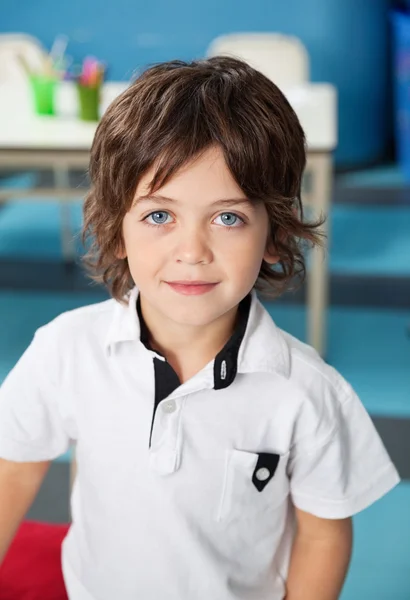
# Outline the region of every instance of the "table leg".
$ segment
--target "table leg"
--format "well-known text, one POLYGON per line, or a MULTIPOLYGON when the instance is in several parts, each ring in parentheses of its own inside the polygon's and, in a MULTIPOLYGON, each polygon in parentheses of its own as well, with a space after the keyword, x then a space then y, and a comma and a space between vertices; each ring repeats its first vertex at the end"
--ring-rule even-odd
MULTIPOLYGON (((70 201, 61 197, 60 204, 61 232, 61 243, 63 256, 65 263, 70 263, 75 261, 76 255, 74 240, 74 237, 71 225, 71 205, 70 201)), ((69 189, 69 170, 67 167, 59 166, 54 168, 54 175, 55 187, 66 190, 69 189)))
MULTIPOLYGON (((327 313, 329 298, 328 251, 320 248, 314 248, 312 252, 309 272, 307 278, 307 305, 308 309, 307 328, 307 335, 308 343, 314 347, 322 357, 326 352, 327 313)), ((332 178, 332 158, 330 153, 321 153, 313 156, 310 165, 312 172, 312 195, 315 208, 315 214, 321 214, 326 217, 326 221, 322 229, 325 235, 325 244, 328 248, 329 222, 328 224, 332 178)))

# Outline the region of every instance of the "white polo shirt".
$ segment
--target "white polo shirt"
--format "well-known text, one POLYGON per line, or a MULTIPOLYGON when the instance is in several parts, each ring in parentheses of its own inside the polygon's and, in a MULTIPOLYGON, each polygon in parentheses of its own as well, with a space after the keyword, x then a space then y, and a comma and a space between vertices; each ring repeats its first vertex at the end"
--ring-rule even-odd
POLYGON ((241 303, 237 329, 217 358, 183 385, 163 358, 145 346, 146 331, 138 316, 137 290, 131 291, 128 307, 112 300, 66 313, 37 331, 34 340, 2 386, 0 394, 0 457, 16 461, 36 461, 55 458, 66 451, 71 439, 77 442, 78 473, 72 496, 73 524, 63 546, 63 568, 70 600, 238 600, 283 600, 294 530, 294 506, 325 519, 347 518, 375 501, 397 484, 400 479, 369 417, 350 385, 309 347, 277 328, 254 294, 241 303))

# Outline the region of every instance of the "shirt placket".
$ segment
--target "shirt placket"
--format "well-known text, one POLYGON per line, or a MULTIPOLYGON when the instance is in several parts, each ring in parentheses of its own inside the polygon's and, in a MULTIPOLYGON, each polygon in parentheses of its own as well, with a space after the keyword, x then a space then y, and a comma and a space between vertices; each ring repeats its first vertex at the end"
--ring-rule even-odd
POLYGON ((164 475, 170 474, 178 470, 181 462, 182 440, 182 433, 181 420, 184 407, 189 395, 206 388, 212 388, 212 373, 210 369, 207 372, 199 374, 196 377, 175 389, 172 393, 158 403, 153 420, 152 437, 152 441, 150 449, 150 467, 159 474, 164 475))

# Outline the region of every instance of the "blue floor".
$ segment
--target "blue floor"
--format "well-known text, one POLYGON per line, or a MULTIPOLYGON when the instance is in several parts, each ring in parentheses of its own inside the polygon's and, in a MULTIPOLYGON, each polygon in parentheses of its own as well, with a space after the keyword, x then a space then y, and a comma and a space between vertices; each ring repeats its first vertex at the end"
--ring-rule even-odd
POLYGON ((410 600, 410 571, 409 567, 410 547, 410 483, 402 483, 378 502, 354 518, 354 550, 350 569, 341 600, 410 600))

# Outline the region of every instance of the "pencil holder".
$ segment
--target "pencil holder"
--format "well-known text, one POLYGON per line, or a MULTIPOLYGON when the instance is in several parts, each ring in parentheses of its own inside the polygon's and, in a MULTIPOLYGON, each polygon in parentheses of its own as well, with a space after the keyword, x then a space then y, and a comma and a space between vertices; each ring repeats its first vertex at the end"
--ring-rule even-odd
POLYGON ((79 102, 79 116, 81 120, 88 121, 98 121, 99 119, 100 98, 101 86, 88 86, 78 83, 77 86, 79 102))
POLYGON ((33 95, 35 112, 39 115, 55 115, 55 101, 56 89, 58 82, 58 79, 43 75, 31 75, 29 79, 33 95))

